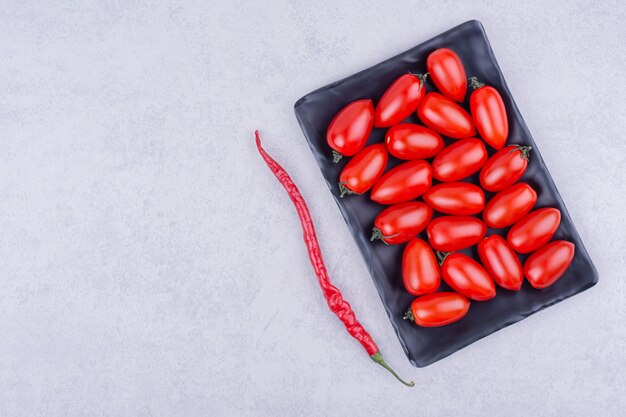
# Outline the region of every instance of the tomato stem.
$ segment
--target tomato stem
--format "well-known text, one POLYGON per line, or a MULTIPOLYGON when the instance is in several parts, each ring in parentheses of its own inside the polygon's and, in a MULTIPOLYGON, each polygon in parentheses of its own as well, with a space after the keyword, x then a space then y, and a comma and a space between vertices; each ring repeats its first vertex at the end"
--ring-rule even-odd
POLYGON ((414 322, 414 317, 411 309, 409 308, 406 312, 404 316, 403 317, 404 320, 408 320, 414 322))
POLYGON ((338 183, 340 192, 340 196, 342 199, 345 195, 356 194, 356 193, 345 186, 345 183, 340 182, 338 183))
POLYGON ((485 84, 479 81, 477 77, 474 76, 469 78, 470 84, 470 85, 473 89, 477 89, 483 87, 484 87, 485 84))
POLYGON ((449 255, 453 253, 454 252, 446 252, 436 251, 436 256, 439 262, 440 267, 449 255))
POLYGON ((417 78, 423 83, 424 83, 429 75, 429 73, 428 72, 423 74, 417 73, 413 73, 409 71, 408 73, 411 75, 415 76, 417 78))
POLYGON ((507 155, 509 155, 516 151, 520 151, 521 154, 520 157, 528 161, 530 157, 530 151, 532 150, 532 146, 528 145, 528 146, 514 144, 510 146, 515 146, 515 148, 511 149, 508 153, 507 155))
POLYGON ((381 239, 385 244, 389 244, 385 241, 385 239, 389 239, 395 237, 399 235, 399 233, 395 234, 396 235, 385 236, 379 228, 375 227, 373 228, 372 229, 372 234, 370 240, 371 241, 378 240, 376 239, 381 239))
POLYGON ((382 356, 383 355, 379 351, 374 354, 370 356, 374 362, 375 362, 383 367, 387 370, 398 380, 405 385, 409 387, 413 387, 416 383, 413 381, 407 382, 400 378, 398 374, 387 364, 382 356))
POLYGON ((343 157, 343 155, 335 150, 332 151, 333 161, 334 163, 338 163, 343 157))
POLYGON ((409 71, 408 73, 411 75, 412 75, 420 80, 420 86, 419 91, 421 91, 424 86, 424 85, 429 74, 428 72, 424 74, 414 73, 413 73, 409 71))
POLYGON ((375 226, 372 230, 372 234, 370 240, 371 241, 378 240, 376 239, 381 239, 383 235, 381 230, 376 227, 375 226))

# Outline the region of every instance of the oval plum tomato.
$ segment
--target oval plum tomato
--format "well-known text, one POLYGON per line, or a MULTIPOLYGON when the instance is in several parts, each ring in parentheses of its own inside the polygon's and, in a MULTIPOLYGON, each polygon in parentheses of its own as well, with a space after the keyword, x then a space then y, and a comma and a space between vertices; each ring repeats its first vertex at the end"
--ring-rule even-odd
POLYGON ((471 86, 475 89, 470 96, 470 108, 474 123, 479 133, 483 140, 495 149, 501 149, 505 144, 508 137, 508 123, 506 111, 502 98, 497 90, 490 86, 486 86, 478 81, 476 77, 470 77, 471 86))
POLYGON ((571 263, 575 253, 575 245, 570 242, 562 240, 557 240, 544 246, 529 256, 524 265, 524 274, 533 287, 539 289, 545 288, 551 285, 559 279, 565 272, 571 263))
POLYGON ((406 246, 403 253, 402 264, 402 278, 405 289, 412 295, 422 295, 436 291, 440 285, 440 272, 437 260, 433 251, 426 242, 418 238, 413 238, 406 246))
POLYGON ((416 160, 403 163, 397 166, 386 173, 377 181, 372 190, 370 199, 378 203, 390 205, 411 200, 416 198, 423 194, 431 185, 431 169, 429 164, 422 160, 416 160))
POLYGON ((365 148, 355 155, 346 165, 340 173, 339 182, 340 196, 342 197, 346 194, 361 194, 369 190, 382 175, 386 167, 388 159, 388 155, 384 144, 374 144, 365 148))
POLYGON ((465 297, 453 292, 438 292, 436 293, 428 294, 417 298, 412 302, 411 307, 404 318, 414 321, 416 325, 424 327, 436 327, 446 325, 457 321, 461 319, 467 314, 470 303, 465 297))
POLYGON ((432 187, 424 193, 422 198, 430 207, 439 212, 454 215, 467 215, 479 213, 483 209, 485 202, 485 195, 481 188, 473 184, 460 182, 453 183, 443 183, 432 187))
POLYGON ((506 289, 516 291, 520 289, 524 277, 521 264, 517 256, 513 250, 501 236, 497 235, 490 235, 478 244, 478 253, 482 263, 493 279, 498 285, 506 289))
POLYGON ((432 130, 420 125, 407 123, 394 126, 388 130, 385 138, 385 142, 388 152, 396 158, 406 160, 425 159, 433 157, 439 153, 445 145, 440 135, 432 130))
POLYGON ((334 162, 338 162, 343 156, 350 156, 354 155, 364 147, 368 139, 372 129, 374 120, 374 109, 372 100, 368 99, 353 101, 338 112, 331 122, 327 130, 327 142, 333 151, 334 162))
POLYGON ((537 198, 537 194, 531 186, 525 183, 517 183, 502 190, 495 195, 486 205, 483 212, 483 219, 488 226, 492 228, 504 228, 516 222, 528 213, 532 209, 536 202, 537 198))
POLYGON ((453 51, 447 48, 441 48, 432 52, 427 59, 427 68, 432 80, 439 91, 444 95, 457 102, 462 102, 465 97, 467 89, 467 82, 466 75, 463 64, 457 54, 453 51))
POLYGON ((425 88, 424 83, 426 76, 418 74, 409 73, 401 76, 395 80, 385 92, 376 106, 374 122, 376 127, 388 127, 399 123, 416 111, 425 94, 425 88))
POLYGON ((387 244, 394 244, 403 243, 410 240, 422 231, 426 227, 432 216, 432 209, 422 202, 408 202, 391 206, 382 211, 375 219, 372 236, 370 240, 381 239, 387 244))
POLYGON ((449 182, 458 181, 471 175, 478 171, 487 161, 488 155, 483 141, 475 138, 470 138, 455 142, 443 149, 432 162, 432 173, 433 177, 442 182, 449 182))
POLYGON ((471 116, 458 104, 439 93, 432 92, 425 95, 419 107, 417 113, 421 121, 428 127, 445 136, 456 139, 468 138, 474 136, 476 132, 471 116))
POLYGON ((513 184, 521 178, 527 168, 531 146, 510 145, 500 150, 490 157, 483 167, 480 173, 480 184, 485 190, 494 192, 499 191, 513 184))
POLYGON ((494 282, 487 272, 480 264, 464 254, 458 253, 446 254, 441 267, 441 274, 444 281, 454 290, 464 296, 473 300, 480 301, 485 301, 492 298, 496 295, 496 290, 494 282))
POLYGON ((509 230, 507 238, 511 246, 518 252, 523 254, 531 252, 536 250, 547 243, 553 236, 559 226, 561 218, 561 214, 559 210, 555 208, 543 208, 531 212, 525 216, 520 220, 509 230))
POLYGON ((478 243, 485 235, 488 227, 479 219, 469 216, 443 216, 434 219, 427 225, 427 234, 429 242, 432 248, 438 251, 448 252, 458 250, 472 246, 478 243))

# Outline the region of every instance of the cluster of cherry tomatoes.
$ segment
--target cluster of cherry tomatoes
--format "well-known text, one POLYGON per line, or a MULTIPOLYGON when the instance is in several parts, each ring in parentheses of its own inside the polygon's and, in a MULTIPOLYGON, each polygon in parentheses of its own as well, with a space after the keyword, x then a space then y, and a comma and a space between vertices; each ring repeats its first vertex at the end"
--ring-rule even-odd
POLYGON ((335 163, 345 156, 351 158, 339 175, 340 195, 369 193, 372 201, 388 206, 375 218, 372 240, 380 239, 387 244, 406 244, 402 260, 402 279, 407 292, 416 296, 406 316, 418 325, 429 327, 445 325, 461 319, 469 311, 470 301, 487 301, 496 295, 496 284, 505 289, 515 291, 520 289, 525 276, 532 286, 539 289, 550 286, 563 275, 572 261, 575 249, 573 243, 562 240, 550 242, 560 223, 562 213, 556 208, 542 208, 532 211, 538 195, 530 185, 519 181, 529 164, 530 146, 508 145, 508 119, 502 98, 495 88, 482 84, 474 77, 469 79, 472 90, 469 100, 469 113, 460 105, 466 98, 468 82, 463 64, 455 51, 442 47, 427 57, 428 74, 439 91, 426 92, 425 75, 409 73, 401 76, 390 85, 375 107, 369 98, 347 104, 334 118, 327 129, 327 142, 333 150, 335 163), (365 146, 373 127, 388 128, 384 142, 365 146), (477 245, 479 261, 457 251, 477 245), (497 234, 486 235, 488 229, 509 228, 506 240, 497 234), (385 172, 390 155, 405 162, 385 172), (415 112, 424 126, 403 121, 415 112), (438 292, 442 278, 455 292, 438 292), (478 184, 461 181, 480 171, 478 184), (516 253, 531 254, 522 265, 516 253), (489 158, 485 143, 497 151, 489 158), (446 147, 441 135, 455 140, 446 147), (425 228, 428 242, 417 237, 425 228), (484 191, 496 193, 487 203, 484 191), (433 219, 433 211, 443 214, 433 219))

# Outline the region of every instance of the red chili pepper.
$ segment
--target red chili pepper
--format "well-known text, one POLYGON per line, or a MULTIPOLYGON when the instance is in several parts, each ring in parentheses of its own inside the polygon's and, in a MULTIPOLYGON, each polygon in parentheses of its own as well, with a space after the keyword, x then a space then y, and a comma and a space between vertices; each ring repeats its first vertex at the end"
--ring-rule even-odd
POLYGON ((322 258, 321 249, 316 236, 314 225, 305 201, 299 190, 286 171, 273 159, 267 153, 262 147, 258 130, 255 131, 256 143, 259 152, 270 169, 288 193, 295 206, 303 228, 303 237, 314 269, 324 296, 330 308, 344 324, 348 332, 361 344, 373 361, 382 366, 394 375, 399 381, 408 386, 414 386, 414 381, 408 382, 401 379, 391 367, 384 360, 379 349, 371 336, 358 321, 349 303, 345 301, 340 291, 330 283, 330 279, 322 258))

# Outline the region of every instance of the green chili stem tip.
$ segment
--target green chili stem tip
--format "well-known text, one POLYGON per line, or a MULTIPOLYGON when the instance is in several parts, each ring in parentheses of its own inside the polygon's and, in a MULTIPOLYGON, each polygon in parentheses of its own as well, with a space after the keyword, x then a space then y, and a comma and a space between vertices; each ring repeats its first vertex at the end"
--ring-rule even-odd
POLYGON ((370 356, 372 360, 386 369, 397 379, 402 383, 407 386, 412 388, 415 384, 415 382, 413 381, 407 382, 400 378, 398 374, 387 364, 382 356, 382 355, 379 351, 374 354, 370 356))

